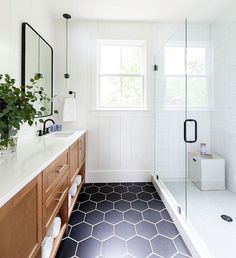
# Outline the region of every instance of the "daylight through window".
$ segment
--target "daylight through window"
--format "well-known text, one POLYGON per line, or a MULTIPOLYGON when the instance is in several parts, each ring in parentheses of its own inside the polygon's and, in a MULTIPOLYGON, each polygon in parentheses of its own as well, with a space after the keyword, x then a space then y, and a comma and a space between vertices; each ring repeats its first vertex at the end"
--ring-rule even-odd
POLYGON ((98 41, 98 92, 97 96, 98 100, 98 109, 140 109, 145 108, 145 41, 127 41, 123 40, 119 41, 105 40, 107 41, 98 41))
MULTIPOLYGON (((188 106, 192 108, 208 108, 208 84, 207 61, 207 48, 200 46, 188 47, 187 52, 187 86, 188 106)), ((166 85, 165 104, 166 108, 176 108, 185 106, 185 60, 184 47, 175 46, 171 47, 165 47, 165 75, 166 85)))

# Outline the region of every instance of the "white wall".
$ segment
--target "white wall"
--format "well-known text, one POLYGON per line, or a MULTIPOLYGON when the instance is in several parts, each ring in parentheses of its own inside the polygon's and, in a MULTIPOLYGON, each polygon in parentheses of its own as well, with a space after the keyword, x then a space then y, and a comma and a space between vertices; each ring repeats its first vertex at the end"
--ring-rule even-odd
POLYGON ((236 48, 235 50, 236 42, 236 19, 235 17, 236 5, 233 5, 227 12, 222 14, 220 18, 212 25, 212 38, 214 54, 214 79, 213 83, 214 87, 214 109, 211 115, 211 133, 212 151, 226 159, 226 180, 227 188, 236 193, 236 118, 236 48))
POLYGON ((69 63, 69 68, 71 76, 69 87, 64 85, 63 81, 64 67, 64 56, 65 46, 64 42, 65 30, 63 21, 57 25, 56 42, 61 42, 61 44, 57 44, 55 54, 57 66, 56 67, 56 78, 55 82, 60 108, 62 111, 62 104, 66 95, 69 90, 77 92, 78 122, 63 126, 69 128, 88 128, 88 170, 87 181, 138 181, 149 180, 153 169, 153 149, 154 145, 153 138, 153 83, 154 85, 153 70, 154 52, 162 45, 171 34, 176 25, 150 23, 132 22, 110 22, 88 21, 75 21, 71 20, 69 27, 70 46, 69 63), (96 39, 134 39, 147 41, 147 81, 149 110, 145 111, 131 111, 127 112, 103 111, 95 111, 96 83, 96 39))
MULTIPOLYGON (((54 23, 43 1, 31 0, 17 1, 19 0, 1 0, 0 30, 0 74, 8 73, 11 77, 16 79, 16 84, 20 85, 21 79, 21 26, 22 22, 27 22, 42 36, 54 47, 54 23)), ((32 133, 36 130, 33 128, 29 129, 26 125, 23 130, 32 133)))

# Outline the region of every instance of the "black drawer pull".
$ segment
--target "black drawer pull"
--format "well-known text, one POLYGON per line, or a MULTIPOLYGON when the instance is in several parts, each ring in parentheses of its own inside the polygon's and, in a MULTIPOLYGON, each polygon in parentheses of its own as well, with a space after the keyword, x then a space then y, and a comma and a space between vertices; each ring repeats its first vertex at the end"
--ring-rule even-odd
POLYGON ((196 160, 197 159, 193 158, 193 161, 196 162, 196 160))

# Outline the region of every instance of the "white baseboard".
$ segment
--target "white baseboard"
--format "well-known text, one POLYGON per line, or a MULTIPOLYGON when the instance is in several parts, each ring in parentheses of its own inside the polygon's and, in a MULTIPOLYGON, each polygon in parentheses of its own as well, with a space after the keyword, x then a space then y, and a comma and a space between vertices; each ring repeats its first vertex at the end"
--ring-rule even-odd
POLYGON ((191 225, 189 225, 182 215, 179 214, 178 211, 176 203, 174 203, 172 199, 163 186, 159 180, 157 180, 153 177, 152 176, 152 181, 163 202, 165 205, 170 215, 178 229, 181 234, 181 235, 189 249, 193 257, 194 258, 214 258, 205 244, 197 233, 191 225))
POLYGON ((91 183, 98 182, 96 183, 103 182, 149 182, 151 181, 152 171, 132 170, 87 170, 86 175, 86 183, 91 183))

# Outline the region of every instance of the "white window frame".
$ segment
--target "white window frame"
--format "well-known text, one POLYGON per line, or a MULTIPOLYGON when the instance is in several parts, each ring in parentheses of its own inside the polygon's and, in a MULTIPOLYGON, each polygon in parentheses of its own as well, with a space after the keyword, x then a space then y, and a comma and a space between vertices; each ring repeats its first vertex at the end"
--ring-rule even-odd
MULTIPOLYGON (((206 52, 205 59, 205 74, 203 75, 195 75, 187 74, 187 81, 189 77, 190 78, 206 78, 207 96, 206 95, 207 101, 207 102, 205 106, 189 106, 188 104, 188 110, 200 110, 205 111, 210 109, 210 94, 211 90, 210 85, 210 51, 209 42, 203 41, 189 41, 188 43, 187 50, 188 52, 188 48, 205 48, 205 54, 206 52)), ((164 70, 165 85, 164 104, 164 109, 167 110, 182 110, 183 106, 166 105, 165 101, 166 99, 167 79, 168 78, 181 78, 185 79, 185 74, 181 75, 175 74, 177 75, 171 74, 166 74, 164 70)), ((182 42, 176 42, 174 41, 167 44, 166 47, 171 47, 175 48, 176 47, 185 48, 185 47, 182 42)), ((163 63, 165 66, 165 53, 163 63)))
MULTIPOLYGON (((146 76, 147 78, 146 69, 146 40, 103 40, 99 39, 98 41, 97 39, 97 80, 96 101, 96 110, 106 110, 110 111, 123 110, 121 111, 129 110, 133 111, 138 110, 146 110, 147 108, 147 97, 146 76), (100 79, 102 76, 111 77, 119 77, 121 80, 121 92, 122 90, 122 77, 142 77, 143 79, 143 83, 142 87, 143 93, 142 99, 143 101, 143 105, 139 107, 126 106, 122 105, 116 106, 102 106, 100 102, 100 93, 101 95, 100 86, 100 79), (107 74, 101 73, 100 67, 101 55, 101 47, 104 46, 115 46, 113 45, 122 47, 123 46, 127 46, 142 47, 143 55, 143 74, 107 74)), ((122 51, 121 53, 121 63, 122 61, 122 51)))

